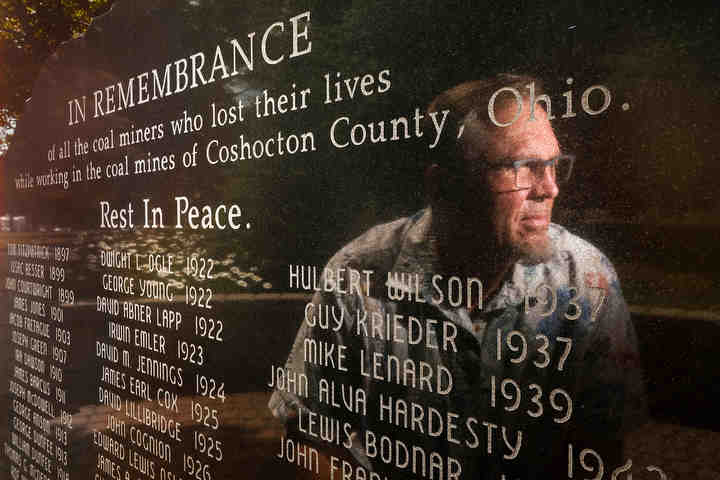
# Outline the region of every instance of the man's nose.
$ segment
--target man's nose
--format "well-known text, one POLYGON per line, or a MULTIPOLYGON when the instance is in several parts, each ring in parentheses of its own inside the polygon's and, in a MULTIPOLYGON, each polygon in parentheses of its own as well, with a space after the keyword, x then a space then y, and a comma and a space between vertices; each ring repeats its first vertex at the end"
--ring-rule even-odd
POLYGON ((559 189, 556 182, 553 168, 551 165, 547 165, 543 170, 542 174, 534 183, 531 189, 531 195, 537 198, 545 199, 546 198, 554 199, 559 193, 559 189))

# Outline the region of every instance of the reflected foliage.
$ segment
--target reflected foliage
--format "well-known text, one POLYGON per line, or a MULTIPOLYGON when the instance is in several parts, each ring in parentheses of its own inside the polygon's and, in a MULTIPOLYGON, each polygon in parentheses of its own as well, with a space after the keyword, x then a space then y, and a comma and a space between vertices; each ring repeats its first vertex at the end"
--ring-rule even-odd
MULTIPOLYGON (((0 129, 6 130, 12 128, 11 121, 22 113, 25 100, 30 97, 35 80, 44 62, 62 43, 83 33, 90 24, 92 18, 103 13, 110 7, 114 0, 60 0, 52 2, 40 0, 0 0, 0 129)), ((0 143, 6 140, 0 137, 0 143)))

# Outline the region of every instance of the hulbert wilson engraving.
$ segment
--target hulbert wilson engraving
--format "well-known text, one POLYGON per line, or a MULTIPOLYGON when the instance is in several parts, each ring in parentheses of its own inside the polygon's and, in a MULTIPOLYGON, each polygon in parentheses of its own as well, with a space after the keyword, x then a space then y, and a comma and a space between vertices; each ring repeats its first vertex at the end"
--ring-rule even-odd
POLYGON ((428 112, 448 111, 446 132, 424 171, 429 205, 414 215, 374 227, 336 253, 326 266, 289 265, 290 287, 315 291, 285 366, 273 367, 271 385, 275 388, 269 407, 288 427, 288 436, 281 439, 279 458, 317 473, 323 469, 329 478, 528 479, 570 478, 582 468, 609 471, 622 463, 623 435, 644 418, 644 400, 636 337, 614 268, 597 248, 551 221, 553 204, 561 188, 572 188, 570 173, 582 160, 562 151, 548 118, 549 97, 542 95, 539 81, 529 77, 504 74, 485 80, 464 83, 442 93, 428 106, 428 112), (533 99, 493 93, 519 91, 532 86, 533 99))

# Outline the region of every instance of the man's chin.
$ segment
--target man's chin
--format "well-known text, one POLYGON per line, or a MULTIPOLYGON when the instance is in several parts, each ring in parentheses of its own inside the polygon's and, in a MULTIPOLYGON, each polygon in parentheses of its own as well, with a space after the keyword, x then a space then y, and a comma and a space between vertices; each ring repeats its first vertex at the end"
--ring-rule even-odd
POLYGON ((536 265, 547 261, 554 255, 554 247, 546 232, 541 234, 533 235, 519 243, 516 250, 520 263, 524 265, 536 265))

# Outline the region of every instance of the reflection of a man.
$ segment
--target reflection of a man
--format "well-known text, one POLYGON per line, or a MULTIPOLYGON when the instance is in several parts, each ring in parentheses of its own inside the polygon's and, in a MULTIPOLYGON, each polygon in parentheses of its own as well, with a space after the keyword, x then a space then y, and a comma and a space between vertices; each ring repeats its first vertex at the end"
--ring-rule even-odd
MULTIPOLYGON (((570 469, 577 472, 610 471, 622 463, 622 436, 642 414, 643 400, 635 335, 613 266, 598 249, 549 220, 559 184, 568 179, 574 158, 562 154, 546 114, 539 103, 519 105, 514 96, 497 97, 492 122, 488 114, 488 98, 502 86, 522 90, 534 79, 503 74, 490 80, 464 83, 443 93, 432 102, 428 112, 447 110, 450 131, 425 175, 431 205, 411 217, 376 226, 340 250, 328 263, 327 272, 373 271, 353 293, 317 292, 286 364, 287 371, 308 375, 310 390, 307 396, 277 389, 270 402, 271 411, 318 446, 350 451, 360 467, 386 473, 389 479, 406 475, 423 478, 567 478, 570 469), (308 346, 322 344, 344 352, 343 369, 308 361, 308 346), (336 313, 324 329, 317 320, 316 312, 336 313)), ((330 472, 340 479, 343 462, 329 454, 330 472)))

